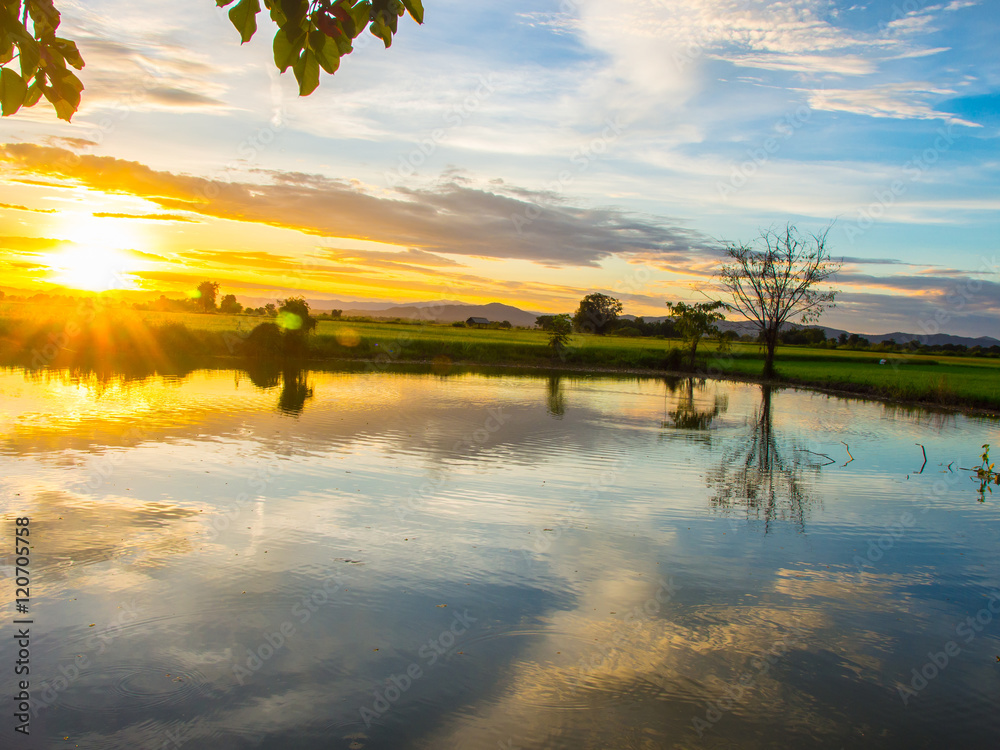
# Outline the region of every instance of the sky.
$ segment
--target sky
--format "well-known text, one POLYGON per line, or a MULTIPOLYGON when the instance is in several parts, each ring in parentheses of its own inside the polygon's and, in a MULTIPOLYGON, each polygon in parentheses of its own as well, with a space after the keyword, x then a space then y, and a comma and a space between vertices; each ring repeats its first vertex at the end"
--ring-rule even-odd
POLYGON ((905 332, 1000 336, 1000 19, 995 0, 877 0, 853 3, 830 0, 577 0, 489 3, 425 0, 425 24, 404 18, 390 50, 367 35, 310 97, 299 97, 291 71, 280 76, 272 61, 273 24, 262 14, 258 34, 243 46, 223 10, 209 0, 152 4, 113 0, 61 1, 61 35, 76 40, 85 59, 83 104, 69 125, 43 103, 0 120, 0 290, 54 291, 57 287, 180 295, 210 278, 245 300, 297 295, 334 300, 503 302, 537 312, 572 312, 585 294, 603 292, 621 299, 627 314, 664 316, 667 300, 698 301, 717 294, 717 272, 726 242, 751 242, 764 230, 792 223, 805 235, 827 233, 827 250, 844 264, 833 281, 838 303, 820 323, 865 333, 905 332))

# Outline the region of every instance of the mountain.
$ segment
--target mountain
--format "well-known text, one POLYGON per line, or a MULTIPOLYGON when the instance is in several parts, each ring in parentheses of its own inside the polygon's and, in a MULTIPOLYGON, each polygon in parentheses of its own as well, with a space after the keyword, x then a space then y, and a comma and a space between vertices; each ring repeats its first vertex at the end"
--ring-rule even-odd
MULTIPOLYGON (((987 348, 994 345, 1000 345, 1000 340, 986 336, 973 338, 942 333, 930 335, 909 333, 897 331, 883 334, 857 334, 875 345, 892 338, 897 344, 904 344, 916 339, 921 345, 942 346, 947 344, 962 345, 969 347, 980 346, 987 348)), ((739 334, 756 334, 756 329, 747 321, 733 321, 725 320, 718 324, 721 331, 734 331, 739 334)), ((853 332, 819 325, 828 339, 837 339, 842 333, 850 336, 853 332)), ((668 316, 642 316, 646 322, 654 323, 667 319, 668 316)), ((794 323, 788 323, 782 329, 810 327, 794 323)), ((624 314, 621 318, 634 320, 637 316, 624 314)))
POLYGON ((464 321, 470 317, 481 317, 493 322, 509 321, 513 326, 533 327, 536 319, 540 313, 527 312, 509 305, 498 303, 491 303, 484 305, 472 305, 454 302, 444 301, 439 303, 419 303, 402 306, 390 306, 378 310, 352 309, 343 309, 343 316, 362 316, 411 319, 444 322, 464 321))
POLYGON ((949 334, 940 334, 926 335, 898 332, 876 335, 860 334, 873 343, 878 343, 892 338, 897 344, 904 344, 916 339, 921 345, 936 346, 948 344, 963 345, 970 347, 976 346, 989 347, 995 345, 1000 345, 1000 340, 992 337, 984 336, 975 338, 958 336, 949 334))

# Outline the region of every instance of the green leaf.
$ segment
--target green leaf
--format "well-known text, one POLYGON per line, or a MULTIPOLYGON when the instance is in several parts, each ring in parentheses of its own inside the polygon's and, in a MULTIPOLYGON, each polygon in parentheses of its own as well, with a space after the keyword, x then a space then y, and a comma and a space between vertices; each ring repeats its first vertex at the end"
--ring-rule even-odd
POLYGON ((352 8, 349 8, 348 11, 354 23, 356 32, 354 36, 356 37, 362 33, 369 22, 371 15, 371 4, 366 0, 359 3, 352 8))
POLYGON ((346 0, 346 2, 343 1, 336 3, 330 7, 330 11, 337 19, 345 34, 352 39, 358 36, 359 30, 355 23, 353 16, 348 12, 349 8, 350 0, 346 0))
POLYGON ((414 20, 419 24, 423 24, 424 11, 421 0, 402 0, 404 6, 414 20))
POLYGON ((378 38, 382 39, 383 43, 386 48, 390 47, 392 39, 392 31, 379 19, 377 18, 371 21, 370 29, 371 33, 378 38))
POLYGON ((218 7, 224 7, 230 4, 236 0, 216 0, 217 6, 218 7))
POLYGON ((58 118, 70 122, 73 115, 76 112, 77 108, 70 103, 64 100, 59 99, 52 102, 58 118))
POLYGON ((242 43, 248 42, 257 30, 256 16, 261 10, 259 0, 241 0, 238 4, 229 11, 229 18, 241 36, 242 43))
POLYGON ((289 40, 289 37, 284 29, 279 29, 275 35, 273 43, 274 60, 276 65, 283 74, 298 58, 302 48, 301 44, 295 44, 289 40))
POLYGON ((277 0, 273 0, 271 1, 265 0, 265 3, 269 9, 270 17, 279 27, 284 26, 287 22, 287 18, 281 9, 280 4, 277 0))
POLYGON ((20 55, 19 59, 21 71, 21 75, 26 79, 30 78, 37 69, 41 58, 41 48, 37 41, 29 37, 25 37, 18 40, 18 46, 20 51, 20 55))
POLYGON ((23 106, 30 107, 35 105, 39 100, 42 94, 42 89, 39 83, 36 80, 27 90, 24 101, 23 106))
POLYGON ((60 25, 60 14, 55 8, 52 0, 32 0, 26 4, 33 22, 34 34, 36 38, 41 39, 54 33, 55 29, 60 25))
POLYGON ((316 56, 320 66, 329 74, 334 74, 339 67, 340 59, 340 54, 335 41, 328 38, 320 30, 316 30, 310 33, 311 46, 316 56))
POLYGON ((5 64, 13 58, 14 48, 13 40, 9 34, 4 30, 0 28, 0 65, 5 64))
POLYGON ((299 84, 299 90, 300 96, 306 96, 312 93, 319 84, 319 64, 316 56, 311 50, 305 50, 302 55, 293 65, 293 71, 299 84))
POLYGON ((53 42, 49 46, 55 48, 71 66, 79 70, 83 68, 85 64, 76 44, 71 40, 55 37, 53 42))
POLYGON ((24 102, 27 91, 27 86, 24 80, 14 70, 5 67, 0 72, 0 107, 3 116, 9 116, 18 111, 24 102))
POLYGON ((288 22, 300 25, 305 18, 310 4, 308 0, 280 0, 281 10, 286 17, 288 22))
POLYGON ((50 65, 46 70, 51 86, 57 98, 68 103, 75 112, 79 105, 83 88, 82 82, 72 73, 64 68, 54 68, 50 65))
POLYGON ((76 107, 61 97, 60 92, 54 87, 47 86, 42 88, 45 97, 54 107, 59 118, 69 122, 72 116, 76 111, 76 107))

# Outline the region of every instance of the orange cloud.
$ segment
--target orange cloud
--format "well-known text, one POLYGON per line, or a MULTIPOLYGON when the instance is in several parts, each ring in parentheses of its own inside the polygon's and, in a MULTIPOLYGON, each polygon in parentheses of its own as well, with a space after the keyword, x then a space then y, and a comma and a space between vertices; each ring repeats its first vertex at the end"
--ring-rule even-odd
POLYGON ((265 173, 271 183, 221 182, 155 170, 141 163, 101 156, 81 155, 56 147, 19 143, 0 146, 0 163, 25 176, 56 178, 107 193, 140 197, 169 210, 183 210, 217 218, 270 225, 321 236, 367 240, 413 248, 424 252, 479 257, 529 260, 549 266, 598 266, 601 260, 617 255, 642 254, 664 262, 689 263, 711 247, 711 243, 698 233, 656 218, 641 217, 614 209, 594 209, 564 205, 545 193, 495 186, 495 191, 474 188, 456 180, 428 189, 399 189, 390 197, 372 195, 350 182, 313 175, 277 172, 265 173))

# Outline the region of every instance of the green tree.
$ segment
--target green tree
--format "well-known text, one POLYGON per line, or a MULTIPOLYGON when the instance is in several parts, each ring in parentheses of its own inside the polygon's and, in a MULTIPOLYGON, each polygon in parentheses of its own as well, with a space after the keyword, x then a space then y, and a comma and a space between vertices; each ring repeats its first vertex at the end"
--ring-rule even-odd
POLYGON ((552 316, 552 320, 548 322, 548 330, 550 334, 548 345, 556 353, 561 355, 567 346, 572 329, 572 322, 568 314, 561 314, 552 316))
POLYGON ((278 310, 277 323, 284 331, 286 351, 290 353, 300 353, 305 351, 308 334, 317 327, 317 320, 310 315, 308 303, 301 297, 291 297, 281 301, 278 310))
POLYGON ((720 336, 720 332, 715 323, 725 319, 724 315, 717 311, 726 306, 723 301, 699 302, 691 305, 681 302, 667 302, 671 317, 675 319, 675 329, 689 346, 689 367, 694 369, 697 346, 702 338, 709 335, 720 336))
POLYGON ((197 288, 199 304, 206 313, 216 309, 216 299, 220 285, 216 282, 208 281, 203 281, 197 288))
POLYGON ((238 314, 243 311, 243 305, 238 302, 234 294, 226 294, 219 303, 219 309, 221 313, 238 314))
POLYGON ((572 319, 573 327, 576 331, 588 333, 604 334, 613 329, 623 308, 619 300, 600 293, 592 293, 581 300, 579 307, 572 319))
POLYGON ((779 332, 783 324, 797 317, 805 324, 816 321, 826 308, 833 306, 836 290, 819 291, 819 287, 840 269, 841 264, 833 261, 826 248, 826 239, 829 229, 819 234, 803 236, 789 223, 783 230, 763 230, 753 243, 727 243, 725 248, 730 262, 720 267, 719 278, 732 300, 726 307, 743 315, 758 329, 765 348, 764 377, 774 376, 774 355, 779 332))
MULTIPOLYGON (((340 58, 353 51, 353 41, 367 29, 388 48, 397 29, 398 18, 407 13, 418 23, 423 23, 424 12, 421 0, 237 0, 215 0, 218 7, 232 6, 227 14, 245 44, 256 34, 258 17, 263 8, 277 27, 272 44, 274 63, 282 73, 292 68, 301 95, 308 95, 320 84, 320 69, 332 75, 339 68, 340 58)), ((52 0, 0 0, 0 94, 3 116, 14 114, 23 106, 33 106, 44 96, 54 107, 59 118, 69 121, 79 106, 84 85, 68 68, 83 69, 84 61, 75 43, 55 35, 60 23, 60 15, 52 0), (18 59, 20 72, 8 65, 18 59)))

